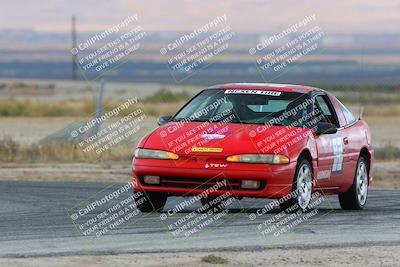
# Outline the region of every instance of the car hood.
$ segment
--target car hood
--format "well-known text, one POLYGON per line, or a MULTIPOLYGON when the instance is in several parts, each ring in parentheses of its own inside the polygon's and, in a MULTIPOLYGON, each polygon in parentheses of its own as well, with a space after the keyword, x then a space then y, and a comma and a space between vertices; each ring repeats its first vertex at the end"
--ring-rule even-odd
POLYGON ((212 154, 216 156, 225 156, 235 154, 258 153, 270 153, 287 154, 288 144, 297 145, 291 140, 296 139, 302 140, 298 136, 305 136, 311 130, 307 129, 284 126, 270 126, 255 124, 194 122, 170 122, 161 126, 152 132, 141 146, 145 148, 162 150, 174 152, 179 155, 206 154, 212 154))

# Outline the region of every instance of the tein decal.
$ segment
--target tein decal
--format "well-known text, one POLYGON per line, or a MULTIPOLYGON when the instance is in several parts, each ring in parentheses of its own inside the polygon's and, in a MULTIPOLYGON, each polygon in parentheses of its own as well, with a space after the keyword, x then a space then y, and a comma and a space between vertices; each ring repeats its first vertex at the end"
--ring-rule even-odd
POLYGON ((191 151, 193 152, 197 152, 212 153, 221 153, 223 150, 223 148, 216 148, 200 147, 193 147, 191 151))

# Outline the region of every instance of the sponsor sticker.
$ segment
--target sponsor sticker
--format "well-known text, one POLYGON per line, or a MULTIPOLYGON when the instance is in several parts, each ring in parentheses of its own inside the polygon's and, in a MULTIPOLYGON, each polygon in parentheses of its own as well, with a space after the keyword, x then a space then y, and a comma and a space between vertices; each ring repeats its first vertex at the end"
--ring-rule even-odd
POLYGON ((211 163, 206 163, 204 167, 207 169, 208 168, 225 168, 229 165, 227 164, 211 163))
POLYGON ((320 170, 322 171, 318 171, 317 178, 318 179, 329 179, 331 175, 331 171, 329 170, 320 170))
POLYGON ((193 147, 192 150, 192 152, 197 152, 214 153, 221 153, 223 150, 223 148, 217 148, 201 147, 193 147))
POLYGON ((204 134, 201 136, 203 139, 210 140, 219 140, 224 138, 225 136, 226 135, 216 134, 204 134))
POLYGON ((257 90, 248 90, 232 89, 228 89, 230 90, 225 90, 224 94, 248 94, 261 95, 276 96, 280 96, 281 94, 281 92, 279 91, 275 91, 257 90))

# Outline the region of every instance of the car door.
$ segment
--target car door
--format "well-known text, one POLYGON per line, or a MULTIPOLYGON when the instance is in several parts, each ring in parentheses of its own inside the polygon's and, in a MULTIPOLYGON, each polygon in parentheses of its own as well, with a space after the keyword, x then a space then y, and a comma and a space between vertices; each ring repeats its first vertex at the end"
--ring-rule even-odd
POLYGON ((340 185, 340 179, 337 178, 343 173, 344 155, 344 148, 342 128, 340 126, 339 119, 335 109, 327 94, 321 92, 314 96, 314 111, 316 122, 328 122, 334 124, 339 130, 334 134, 322 134, 316 137, 316 141, 318 156, 318 168, 316 180, 316 186, 320 188, 331 189, 337 189, 340 185))
POLYGON ((332 96, 331 97, 332 101, 339 115, 341 115, 341 130, 343 139, 344 149, 344 157, 343 174, 337 178, 341 187, 347 187, 351 186, 354 178, 356 166, 359 154, 365 135, 358 125, 356 119, 353 115, 339 100, 332 96))

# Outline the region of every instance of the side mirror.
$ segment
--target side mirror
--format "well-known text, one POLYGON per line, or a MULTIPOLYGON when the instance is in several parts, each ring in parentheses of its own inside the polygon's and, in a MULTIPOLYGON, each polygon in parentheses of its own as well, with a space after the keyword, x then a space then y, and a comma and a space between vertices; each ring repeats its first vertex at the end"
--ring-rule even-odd
POLYGON ((337 132, 337 129, 335 125, 331 123, 324 122, 320 122, 317 124, 317 128, 315 132, 316 135, 327 134, 333 134, 337 132))
POLYGON ((170 115, 166 115, 168 116, 162 116, 157 119, 157 124, 160 126, 167 123, 171 120, 172 116, 170 115))

